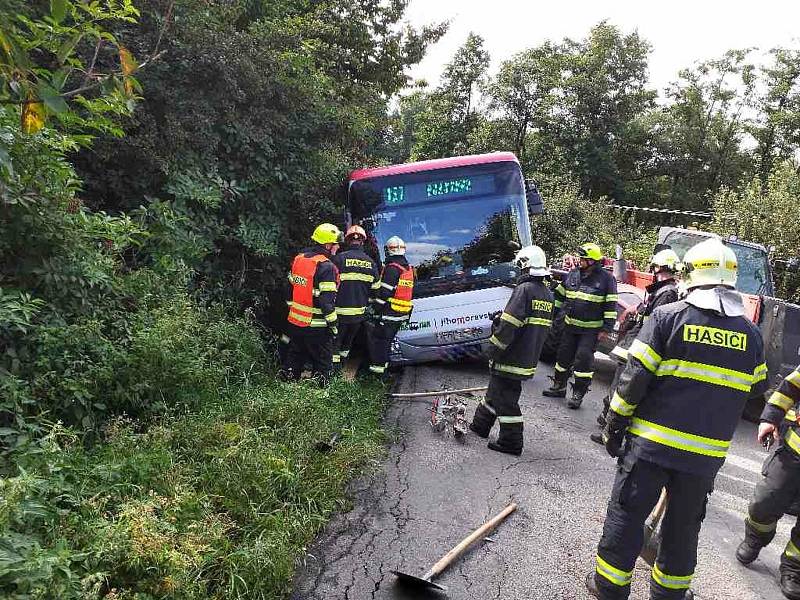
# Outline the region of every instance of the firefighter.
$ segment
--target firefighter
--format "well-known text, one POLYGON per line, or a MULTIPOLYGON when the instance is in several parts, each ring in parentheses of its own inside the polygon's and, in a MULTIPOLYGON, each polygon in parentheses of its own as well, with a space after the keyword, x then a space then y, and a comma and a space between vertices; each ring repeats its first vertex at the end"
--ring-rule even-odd
POLYGON ((571 368, 574 376, 573 395, 566 405, 572 409, 579 409, 592 381, 594 357, 600 331, 612 332, 616 321, 617 288, 614 276, 602 267, 602 251, 595 243, 586 243, 579 248, 579 267, 570 271, 555 290, 555 307, 564 312, 564 327, 558 350, 552 387, 543 392, 544 396, 561 398, 565 397, 571 368))
MULTIPOLYGON (((758 441, 766 445, 779 437, 778 429, 782 422, 787 423, 781 446, 770 456, 763 470, 764 477, 757 485, 745 522, 745 538, 737 548, 736 557, 743 564, 748 565, 757 558, 761 549, 770 543, 775 535, 778 522, 784 513, 790 512, 790 508, 800 492, 800 426, 797 419, 798 404, 800 400, 800 365, 780 383, 781 384, 771 396, 762 413, 758 433, 758 441), (786 416, 792 416, 791 422, 786 421, 786 416)), ((781 575, 780 584, 783 595, 792 600, 800 600, 800 519, 797 520, 781 558, 780 571, 781 575)))
POLYGON ((595 572, 588 574, 586 583, 591 594, 604 600, 627 599, 635 563, 643 545, 643 524, 657 502, 663 487, 668 491, 667 508, 661 528, 662 538, 650 581, 650 600, 674 600, 693 597, 690 587, 696 563, 698 538, 708 499, 747 400, 766 391, 767 379, 762 334, 746 316, 742 297, 734 291, 737 275, 737 260, 734 252, 716 238, 696 244, 684 256, 689 294, 685 299, 654 310, 629 350, 628 362, 613 398, 603 434, 607 452, 618 459, 618 469, 607 510, 603 533, 598 547, 595 572))
MULTIPOLYGON (((677 301, 679 296, 676 276, 680 262, 678 255, 672 249, 665 249, 656 253, 651 259, 648 270, 654 275, 654 282, 645 288, 646 294, 645 301, 638 306, 632 317, 629 327, 620 340, 610 353, 611 357, 619 363, 609 388, 609 394, 615 390, 622 372, 627 364, 628 350, 631 344, 641 330, 644 323, 657 307, 677 301)), ((610 401, 611 395, 607 395, 603 400, 603 409, 597 420, 599 425, 603 428, 610 401)), ((590 437, 595 442, 602 444, 602 435, 593 433, 590 437)))
POLYGON ((368 346, 370 358, 369 372, 382 376, 388 367, 389 356, 392 342, 404 322, 408 321, 412 310, 413 289, 415 280, 414 272, 405 257, 406 247, 405 242, 397 236, 393 236, 388 239, 384 248, 386 257, 378 287, 373 298, 374 322, 368 336, 368 346))
POLYGON ((331 259, 338 249, 342 234, 335 225, 324 223, 316 228, 311 238, 315 244, 303 250, 294 258, 289 276, 289 294, 288 333, 290 340, 283 375, 290 380, 299 380, 305 363, 311 362, 313 376, 319 377, 321 383, 326 383, 331 376, 333 346, 337 330, 336 295, 339 282, 338 270, 331 259))
POLYGON ((347 230, 345 241, 348 245, 348 249, 335 255, 332 260, 339 270, 340 283, 336 299, 336 312, 338 316, 338 334, 335 341, 333 361, 335 367, 347 359, 353 342, 366 316, 366 309, 369 303, 370 293, 380 287, 378 266, 374 260, 365 253, 363 246, 367 236, 363 228, 354 224, 347 230))
POLYGON ((552 294, 543 280, 550 275, 544 252, 538 246, 527 246, 519 251, 515 258, 515 264, 521 271, 521 275, 503 312, 495 319, 487 355, 490 360, 490 379, 485 399, 478 405, 470 429, 482 438, 487 438, 495 420, 499 420, 500 430, 496 442, 489 442, 488 447, 493 450, 514 455, 521 455, 523 447, 523 419, 519 404, 522 381, 533 377, 542 347, 551 324, 554 304, 552 294))

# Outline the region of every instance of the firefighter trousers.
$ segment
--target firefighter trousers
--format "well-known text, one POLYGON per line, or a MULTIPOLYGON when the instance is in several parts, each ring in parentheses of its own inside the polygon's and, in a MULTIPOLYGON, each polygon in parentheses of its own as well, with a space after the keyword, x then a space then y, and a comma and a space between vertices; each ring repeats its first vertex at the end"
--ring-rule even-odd
POLYGON ((697 560, 697 543, 709 495, 713 489, 715 476, 702 476, 663 467, 657 464, 636 458, 630 450, 618 463, 618 469, 608 506, 603 533, 597 551, 595 581, 602 600, 624 600, 628 598, 635 563, 642 548, 644 535, 643 528, 645 521, 658 501, 663 487, 667 489, 668 498, 666 511, 661 526, 661 541, 656 562, 651 574, 650 600, 682 600, 690 586, 697 560))
POLYGON ((489 381, 488 388, 485 398, 477 407, 472 423, 472 430, 480 436, 487 438, 495 420, 499 421, 500 429, 497 443, 505 448, 514 451, 521 451, 523 447, 523 419, 519 403, 522 381, 515 379, 511 379, 492 373, 489 381))
POLYGON ((355 338, 360 330, 363 321, 343 322, 340 317, 338 328, 338 333, 335 339, 333 357, 333 362, 335 366, 347 360, 355 338))
MULTIPOLYGON (((768 458, 762 470, 763 477, 757 484, 753 499, 749 506, 748 516, 745 522, 745 535, 749 544, 755 547, 763 547, 769 544, 775 536, 778 521, 788 511, 800 492, 800 457, 785 446, 781 446, 768 458)), ((800 573, 800 517, 791 531, 790 539, 781 557, 780 571, 800 573)))
POLYGON ((332 372, 333 336, 328 328, 301 328, 290 324, 289 329, 289 336, 290 340, 286 358, 285 369, 290 379, 298 380, 306 363, 311 363, 312 376, 317 376, 325 380, 329 379, 332 372))
POLYGON ((586 330, 566 325, 560 340, 555 368, 556 380, 564 383, 568 380, 570 369, 574 376, 574 390, 586 393, 589 387, 593 376, 594 355, 598 341, 599 330, 595 329, 586 330))
POLYGON ((370 363, 369 371, 376 374, 384 374, 388 368, 391 345, 403 322, 395 321, 387 321, 381 320, 368 328, 368 347, 370 363))

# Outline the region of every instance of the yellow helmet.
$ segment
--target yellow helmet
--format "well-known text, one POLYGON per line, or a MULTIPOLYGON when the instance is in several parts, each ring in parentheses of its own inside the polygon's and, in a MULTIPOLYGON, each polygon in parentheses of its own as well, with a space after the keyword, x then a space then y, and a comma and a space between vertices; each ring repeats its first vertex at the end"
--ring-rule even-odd
POLYGON ((696 244, 686 252, 683 262, 687 274, 686 281, 687 289, 708 285, 718 285, 735 288, 737 280, 738 261, 734 252, 719 239, 713 238, 696 244))
POLYGON ((322 223, 314 231, 311 237, 312 240, 320 244, 330 244, 341 243, 342 239, 342 233, 335 225, 328 223, 322 223))
POLYGON ((602 261, 603 255, 601 248, 597 244, 593 243, 586 243, 581 245, 578 252, 579 257, 582 258, 597 261, 602 261))

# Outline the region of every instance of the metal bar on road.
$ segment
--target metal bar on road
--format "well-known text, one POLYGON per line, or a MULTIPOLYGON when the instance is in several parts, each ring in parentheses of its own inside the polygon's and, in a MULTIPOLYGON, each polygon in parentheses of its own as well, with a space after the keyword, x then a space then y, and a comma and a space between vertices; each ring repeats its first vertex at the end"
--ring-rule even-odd
POLYGON ((486 391, 489 386, 485 386, 479 387, 449 390, 442 390, 422 392, 412 393, 399 393, 389 394, 389 398, 396 398, 400 399, 405 398, 415 398, 449 394, 464 394, 474 392, 486 391))

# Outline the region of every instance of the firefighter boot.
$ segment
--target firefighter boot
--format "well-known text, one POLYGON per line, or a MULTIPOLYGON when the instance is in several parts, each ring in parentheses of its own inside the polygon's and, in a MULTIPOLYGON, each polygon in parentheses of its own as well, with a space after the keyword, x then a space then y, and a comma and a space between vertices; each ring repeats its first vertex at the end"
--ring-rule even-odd
POLYGON ((494 424, 496 417, 494 409, 483 400, 477 407, 472 421, 469 426, 470 430, 482 438, 488 438, 490 430, 494 424))
POLYGON ((797 571, 781 568, 780 588, 784 596, 790 600, 800 600, 800 575, 797 571))
POLYGON ((755 540, 749 538, 749 536, 738 545, 736 552, 736 557, 739 562, 744 565, 747 565, 756 560, 763 546, 755 540))
MULTIPOLYGON (((514 422, 508 423, 501 420, 499 434, 496 442, 488 442, 488 448, 492 450, 517 456, 521 455, 523 448, 523 426, 522 422, 514 422)), ((521 420, 521 417, 507 417, 515 419, 519 418, 521 420)))
POLYGON ((567 403, 567 407, 574 410, 580 408, 585 395, 588 391, 589 385, 589 381, 577 380, 572 386, 572 396, 567 403))
POLYGON ((567 386, 567 381, 569 377, 569 371, 566 370, 562 371, 557 369, 554 375, 551 379, 553 380, 553 384, 550 388, 543 391, 543 395, 547 397, 559 398, 563 398, 566 396, 567 386))

